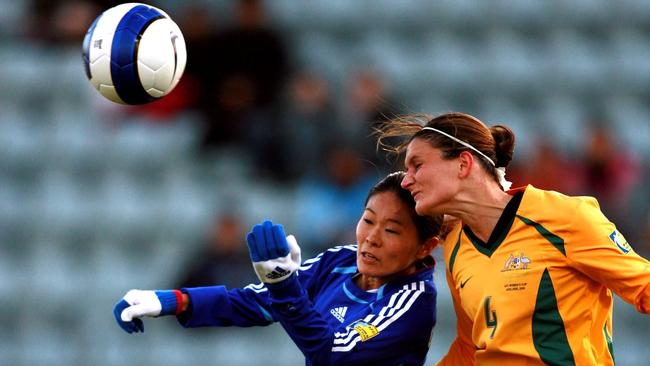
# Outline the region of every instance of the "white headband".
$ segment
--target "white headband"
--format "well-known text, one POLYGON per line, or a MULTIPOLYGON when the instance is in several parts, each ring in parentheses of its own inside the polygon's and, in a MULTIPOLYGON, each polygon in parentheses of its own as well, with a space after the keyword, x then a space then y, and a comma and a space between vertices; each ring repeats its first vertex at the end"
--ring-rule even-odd
POLYGON ((430 127, 422 127, 422 130, 430 130, 436 132, 445 136, 466 147, 474 151, 486 159, 496 168, 499 181, 499 183, 502 187, 504 191, 508 191, 513 183, 508 181, 505 178, 505 167, 497 167, 494 161, 486 155, 468 143, 440 130, 430 127))

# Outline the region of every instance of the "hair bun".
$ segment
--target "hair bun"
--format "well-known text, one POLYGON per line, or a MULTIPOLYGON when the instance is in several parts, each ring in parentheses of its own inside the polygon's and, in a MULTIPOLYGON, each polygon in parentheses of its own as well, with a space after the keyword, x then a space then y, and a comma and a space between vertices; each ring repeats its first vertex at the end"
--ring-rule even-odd
POLYGON ((502 125, 495 125, 489 128, 495 142, 496 167, 507 167, 513 156, 515 144, 515 136, 513 131, 509 127, 502 125))

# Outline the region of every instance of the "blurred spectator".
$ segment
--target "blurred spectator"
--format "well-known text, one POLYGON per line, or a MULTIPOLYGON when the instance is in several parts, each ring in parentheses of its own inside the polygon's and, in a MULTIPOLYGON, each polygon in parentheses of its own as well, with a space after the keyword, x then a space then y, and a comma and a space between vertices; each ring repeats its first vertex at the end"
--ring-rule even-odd
POLYGON ((279 98, 282 94, 289 70, 289 55, 285 41, 276 30, 267 25, 263 0, 239 0, 237 3, 235 24, 202 39, 195 39, 187 53, 191 59, 188 71, 192 78, 201 82, 199 106, 205 115, 205 125, 202 144, 204 150, 210 150, 223 144, 244 143, 247 151, 251 152, 263 174, 280 176, 284 167, 281 154, 273 153, 279 150, 279 98))
POLYGON ((196 254, 189 258, 189 265, 183 269, 183 275, 178 287, 192 287, 218 285, 225 285, 230 288, 237 287, 242 287, 248 284, 258 282, 251 265, 245 241, 246 232, 240 217, 232 213, 226 213, 216 217, 204 244, 196 254))
POLYGON ((336 146, 328 151, 323 171, 316 175, 311 175, 302 180, 297 188, 296 208, 294 212, 296 216, 296 222, 300 222, 296 235, 307 257, 314 255, 324 250, 333 243, 350 244, 355 242, 354 234, 359 210, 362 209, 367 191, 377 179, 378 174, 371 174, 364 159, 355 148, 347 146, 336 146))
POLYGON ((647 258, 650 254, 650 212, 646 218, 644 227, 641 231, 641 241, 638 245, 634 245, 635 250, 636 250, 643 256, 647 258))
POLYGON ((318 74, 311 72, 301 72, 293 78, 288 89, 286 111, 282 127, 285 153, 288 158, 289 173, 292 179, 299 180, 312 169, 322 169, 316 162, 324 161, 327 146, 331 146, 336 139, 341 137, 341 133, 337 130, 338 124, 330 88, 327 81, 318 74))
POLYGON ((520 177, 516 177, 512 174, 513 170, 510 169, 509 175, 516 184, 515 187, 527 184, 531 184, 538 188, 557 191, 567 194, 574 194, 578 192, 580 183, 580 178, 577 172, 575 164, 563 156, 559 150, 547 139, 538 140, 535 146, 530 160, 520 166, 520 177))
MULTIPOLYGON (((583 170, 583 194, 594 196, 598 199, 604 214, 611 220, 617 223, 618 230, 625 234, 627 239, 634 242, 643 235, 637 229, 643 225, 642 214, 633 208, 634 201, 641 197, 633 194, 641 176, 641 165, 631 153, 618 145, 616 133, 601 121, 593 121, 586 136, 585 148, 580 163, 583 170), (636 216, 632 211, 637 211, 636 216)), ((635 248, 640 245, 632 244, 635 248)))
POLYGON ((398 116, 400 112, 389 93, 385 82, 376 71, 369 69, 363 69, 353 73, 349 78, 349 82, 346 87, 342 104, 341 130, 347 141, 358 147, 366 159, 372 162, 382 174, 395 169, 391 167, 386 155, 382 150, 377 150, 376 139, 372 136, 374 129, 381 123, 398 116))
POLYGON ((119 4, 119 2, 95 0, 94 1, 72 0, 56 1, 56 2, 45 0, 33 0, 31 4, 31 8, 29 13, 30 17, 26 22, 26 28, 27 36, 34 40, 40 41, 44 41, 51 45, 55 45, 72 46, 81 48, 83 38, 93 20, 103 11, 109 7, 119 4))
POLYGON ((617 145, 615 132, 607 128, 605 124, 599 123, 593 123, 587 137, 585 151, 582 161, 584 168, 585 188, 588 194, 596 196, 606 209, 625 212, 624 205, 629 203, 630 195, 640 177, 641 167, 638 161, 628 152, 617 145))

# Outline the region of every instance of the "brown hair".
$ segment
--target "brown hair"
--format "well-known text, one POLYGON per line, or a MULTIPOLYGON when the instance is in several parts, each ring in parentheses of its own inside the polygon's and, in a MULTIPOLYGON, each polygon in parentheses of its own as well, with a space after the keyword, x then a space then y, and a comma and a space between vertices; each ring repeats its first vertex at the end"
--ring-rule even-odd
POLYGON ((459 156, 462 151, 468 151, 477 157, 483 167, 497 179, 496 168, 501 167, 507 167, 513 156, 515 141, 515 135, 509 127, 502 125, 487 126, 477 118, 468 114, 457 112, 450 112, 435 117, 425 114, 413 114, 399 117, 386 122, 377 130, 378 140, 378 145, 387 151, 399 154, 403 152, 411 141, 417 138, 425 139, 432 147, 442 150, 444 158, 451 159, 459 156), (469 144, 494 161, 495 166, 474 151, 442 134, 429 130, 424 130, 423 127, 431 127, 444 132, 456 138, 469 144), (385 142, 395 137, 407 138, 396 145, 391 145, 385 142))

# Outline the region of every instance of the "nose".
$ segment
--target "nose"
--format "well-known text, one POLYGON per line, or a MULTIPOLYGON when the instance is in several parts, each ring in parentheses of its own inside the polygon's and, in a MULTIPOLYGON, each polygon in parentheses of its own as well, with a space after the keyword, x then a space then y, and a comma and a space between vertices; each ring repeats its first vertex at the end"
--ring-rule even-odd
POLYGON ((413 183, 414 180, 411 173, 408 171, 407 171, 401 183, 401 187, 404 189, 409 190, 409 188, 413 183))
POLYGON ((382 243, 381 242, 379 234, 379 229, 377 228, 373 228, 367 233, 365 242, 373 246, 378 246, 382 243))

